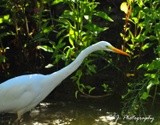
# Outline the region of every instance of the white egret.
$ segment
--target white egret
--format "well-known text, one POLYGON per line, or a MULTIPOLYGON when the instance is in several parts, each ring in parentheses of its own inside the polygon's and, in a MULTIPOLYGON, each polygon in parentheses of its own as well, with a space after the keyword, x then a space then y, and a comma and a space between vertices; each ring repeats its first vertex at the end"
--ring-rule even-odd
POLYGON ((114 47, 109 43, 105 41, 101 41, 99 42, 94 44, 90 46, 83 50, 73 62, 60 70, 48 75, 36 74, 31 74, 23 75, 13 78, 10 79, 0 84, 0 112, 9 113, 16 113, 17 115, 17 120, 20 120, 22 115, 28 111, 32 109, 37 105, 49 95, 53 89, 57 86, 66 78, 76 70, 81 64, 85 57, 86 57, 91 53, 98 50, 104 50, 113 52, 121 54, 126 56, 130 56, 127 53, 114 47))

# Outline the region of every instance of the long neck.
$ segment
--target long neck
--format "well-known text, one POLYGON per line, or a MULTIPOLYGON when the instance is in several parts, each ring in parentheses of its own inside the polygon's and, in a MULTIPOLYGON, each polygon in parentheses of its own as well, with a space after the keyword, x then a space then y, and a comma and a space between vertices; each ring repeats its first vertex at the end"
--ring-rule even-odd
POLYGON ((95 44, 83 50, 74 61, 67 66, 58 71, 51 74, 45 76, 46 80, 45 78, 46 81, 44 82, 43 80, 44 86, 43 88, 45 89, 46 90, 42 92, 44 92, 44 97, 45 97, 56 87, 66 78, 70 75, 80 66, 84 59, 86 57, 91 53, 99 49, 95 46, 95 44))
POLYGON ((94 45, 88 47, 82 51, 81 52, 74 61, 67 66, 56 72, 52 74, 51 75, 51 76, 55 74, 58 75, 59 80, 62 81, 70 75, 80 66, 84 59, 86 57, 91 53, 98 50, 96 46, 94 45))

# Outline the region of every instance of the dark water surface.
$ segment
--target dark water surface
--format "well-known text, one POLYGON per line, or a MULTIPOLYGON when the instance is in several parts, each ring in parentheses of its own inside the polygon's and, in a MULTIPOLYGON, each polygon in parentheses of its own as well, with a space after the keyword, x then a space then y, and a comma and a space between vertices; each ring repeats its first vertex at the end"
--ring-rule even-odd
MULTIPOLYGON (((95 104, 87 102, 88 103, 79 101, 73 102, 67 101, 69 102, 61 101, 57 101, 53 102, 43 102, 33 110, 29 113, 24 115, 23 120, 20 124, 21 125, 160 125, 160 117, 156 116, 157 117, 149 115, 144 117, 142 116, 136 117, 138 116, 131 116, 127 115, 123 116, 118 115, 118 113, 114 112, 110 112, 112 111, 107 108, 107 106, 103 106, 99 103, 95 104)), ((0 125, 12 125, 13 121, 16 119, 16 115, 8 114, 1 114, 0 117, 0 125)))

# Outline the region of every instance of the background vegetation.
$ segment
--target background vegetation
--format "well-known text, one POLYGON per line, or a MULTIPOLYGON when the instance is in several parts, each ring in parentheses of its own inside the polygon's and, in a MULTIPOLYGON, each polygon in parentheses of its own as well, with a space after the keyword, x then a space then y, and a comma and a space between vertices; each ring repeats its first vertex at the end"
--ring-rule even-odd
POLYGON ((76 97, 101 98, 107 99, 108 96, 113 97, 118 97, 120 102, 124 102, 122 105, 122 113, 145 113, 154 109, 159 102, 160 68, 160 15, 159 0, 128 0, 124 2, 120 1, 119 2, 106 0, 106 2, 102 1, 88 0, 30 0, 17 0, 1 0, 0 3, 0 80, 1 82, 12 77, 28 73, 40 73, 47 74, 60 69, 73 61, 82 50, 88 46, 100 40, 105 40, 131 54, 131 58, 128 58, 113 54, 109 54, 101 51, 90 55, 81 66, 71 77, 72 84, 66 85, 69 88, 73 88, 76 97), (152 107, 147 109, 147 107, 152 107))

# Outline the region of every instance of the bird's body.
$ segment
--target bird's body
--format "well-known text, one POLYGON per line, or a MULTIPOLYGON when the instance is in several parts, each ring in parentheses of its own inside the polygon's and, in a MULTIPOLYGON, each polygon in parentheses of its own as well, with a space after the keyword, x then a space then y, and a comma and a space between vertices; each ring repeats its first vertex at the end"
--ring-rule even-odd
POLYGON ((19 118, 23 113, 24 113, 35 107, 42 99, 43 97, 43 100, 46 96, 43 90, 44 88, 42 83, 45 81, 46 77, 47 76, 39 74, 35 74, 33 75, 24 75, 13 78, 9 80, 8 80, 2 84, 0 84, 0 100, 1 98, 0 105, 0 112, 18 113, 19 118), (32 84, 33 83, 35 84, 32 84))
POLYGON ((19 76, 8 80, 0 84, 0 113, 2 112, 13 113, 17 113, 18 117, 18 120, 20 120, 21 116, 26 112, 32 109, 48 96, 50 92, 79 67, 84 59, 86 57, 91 53, 98 50, 114 51, 121 54, 128 56, 128 54, 122 51, 117 49, 110 44, 110 43, 103 41, 102 41, 87 47, 89 48, 84 49, 72 63, 58 71, 48 75, 36 74, 32 74, 19 76))

